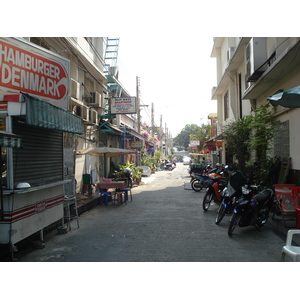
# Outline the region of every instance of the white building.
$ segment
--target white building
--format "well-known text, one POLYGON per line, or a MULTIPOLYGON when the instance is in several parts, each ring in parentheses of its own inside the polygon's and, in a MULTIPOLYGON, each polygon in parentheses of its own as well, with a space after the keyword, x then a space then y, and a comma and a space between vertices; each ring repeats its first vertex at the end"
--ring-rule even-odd
MULTIPOLYGON (((295 87, 300 85, 300 38, 295 37, 215 37, 211 56, 216 58, 217 64, 217 86, 212 89, 212 99, 218 101, 218 117, 219 129, 231 120, 236 120, 244 115, 248 115, 259 106, 268 102, 268 98, 275 94, 295 87)), ((280 135, 276 135, 274 139, 274 156, 287 157, 291 157, 291 169, 289 173, 289 180, 298 185, 300 184, 300 157, 299 153, 300 145, 300 139, 297 133, 300 123, 299 115, 300 111, 299 108, 285 108, 279 105, 276 117, 281 123, 281 130, 280 135)), ((225 154, 224 149, 221 153, 222 161, 225 162, 225 154)))

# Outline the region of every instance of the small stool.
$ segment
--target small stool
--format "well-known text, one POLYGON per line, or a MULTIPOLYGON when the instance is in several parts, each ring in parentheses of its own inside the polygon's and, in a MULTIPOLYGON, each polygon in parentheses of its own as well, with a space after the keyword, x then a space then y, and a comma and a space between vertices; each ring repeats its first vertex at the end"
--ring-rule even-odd
POLYGON ((131 200, 132 202, 132 193, 130 188, 122 188, 124 189, 120 189, 120 191, 124 192, 125 196, 125 198, 124 196, 126 203, 128 200, 128 193, 130 193, 131 200))
POLYGON ((293 235, 297 235, 296 234, 300 235, 300 230, 296 229, 292 229, 294 230, 289 230, 287 234, 286 244, 282 249, 281 259, 282 263, 285 259, 285 256, 288 255, 292 258, 294 262, 299 262, 300 260, 300 246, 296 246, 292 245, 292 243, 293 235))
POLYGON ((118 201, 118 204, 121 205, 123 201, 122 202, 122 198, 123 192, 121 191, 117 191, 114 193, 116 193, 118 201))
POLYGON ((114 188, 110 188, 107 190, 99 190, 100 194, 100 196, 103 195, 104 197, 105 205, 108 206, 108 198, 110 195, 113 203, 113 194, 115 193, 115 189, 114 188))
POLYGON ((108 206, 108 196, 111 196, 111 192, 101 192, 102 196, 103 194, 104 196, 105 205, 108 206))

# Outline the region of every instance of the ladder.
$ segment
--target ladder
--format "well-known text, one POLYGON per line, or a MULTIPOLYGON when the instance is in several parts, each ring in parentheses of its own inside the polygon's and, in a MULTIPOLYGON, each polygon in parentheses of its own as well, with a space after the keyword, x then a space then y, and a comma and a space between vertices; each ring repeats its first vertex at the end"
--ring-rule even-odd
POLYGON ((72 196, 66 195, 64 197, 64 206, 65 210, 63 219, 63 223, 62 225, 64 228, 64 224, 66 220, 67 227, 69 230, 70 232, 71 230, 71 220, 73 219, 77 219, 77 228, 79 228, 79 219, 77 207, 77 201, 76 194, 74 195, 70 195, 72 196), (71 211, 70 206, 73 205, 74 203, 74 207, 75 215, 71 215, 71 211))
POLYGON ((108 75, 112 75, 110 72, 110 68, 114 68, 117 67, 118 52, 119 46, 119 38, 107 38, 104 60, 105 62, 105 67, 107 67, 107 70, 103 73, 105 73, 108 75))

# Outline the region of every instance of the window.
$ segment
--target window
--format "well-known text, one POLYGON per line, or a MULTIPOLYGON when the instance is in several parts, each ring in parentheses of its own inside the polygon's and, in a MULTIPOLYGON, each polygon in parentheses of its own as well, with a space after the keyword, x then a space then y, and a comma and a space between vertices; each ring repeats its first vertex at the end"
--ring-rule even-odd
POLYGON ((42 40, 42 38, 38 37, 30 37, 30 42, 31 42, 37 45, 47 49, 50 50, 50 48, 47 43, 42 40))
POLYGON ((229 115, 229 103, 228 92, 226 92, 226 94, 224 96, 224 120, 228 119, 229 115))

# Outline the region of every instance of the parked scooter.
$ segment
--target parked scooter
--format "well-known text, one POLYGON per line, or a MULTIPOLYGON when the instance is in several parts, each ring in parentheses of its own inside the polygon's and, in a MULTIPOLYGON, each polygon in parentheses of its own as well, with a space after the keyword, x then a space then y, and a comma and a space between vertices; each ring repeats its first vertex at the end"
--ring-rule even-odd
POLYGON ((215 221, 217 225, 221 222, 225 215, 231 215, 236 203, 237 199, 250 199, 255 196, 258 192, 257 186, 251 186, 246 184, 246 179, 240 171, 236 171, 232 172, 229 172, 229 176, 227 186, 223 190, 221 194, 222 202, 218 210, 218 214, 215 221))
POLYGON ((228 230, 228 235, 231 237, 237 224, 240 227, 244 227, 252 225, 257 228, 261 227, 266 223, 269 216, 269 212, 273 203, 274 193, 272 189, 267 188, 253 197, 252 199, 242 199, 236 203, 230 222, 228 230))
POLYGON ((208 174, 211 170, 211 169, 210 165, 209 165, 204 168, 203 168, 201 173, 192 173, 191 176, 191 181, 190 179, 191 186, 194 191, 199 192, 203 189, 208 187, 207 186, 206 183, 209 178, 208 174))
POLYGON ((207 184, 206 183, 209 178, 210 177, 206 175, 202 175, 193 173, 192 175, 191 184, 192 189, 197 192, 200 192, 202 189, 207 188, 207 184))
POLYGON ((225 169, 220 169, 215 172, 217 173, 211 173, 207 176, 209 176, 209 180, 206 181, 207 186, 206 192, 204 196, 202 206, 204 211, 206 212, 209 208, 212 201, 219 202, 221 201, 221 194, 222 190, 226 187, 227 183, 227 179, 226 176, 228 167, 227 165, 223 168, 225 169))
POLYGON ((124 168, 124 171, 123 171, 126 178, 126 184, 125 182, 126 187, 127 187, 131 189, 133 184, 133 174, 131 169, 129 168, 124 168))
POLYGON ((177 166, 175 165, 168 160, 164 160, 160 166, 161 169, 163 170, 167 170, 171 171, 177 166))

